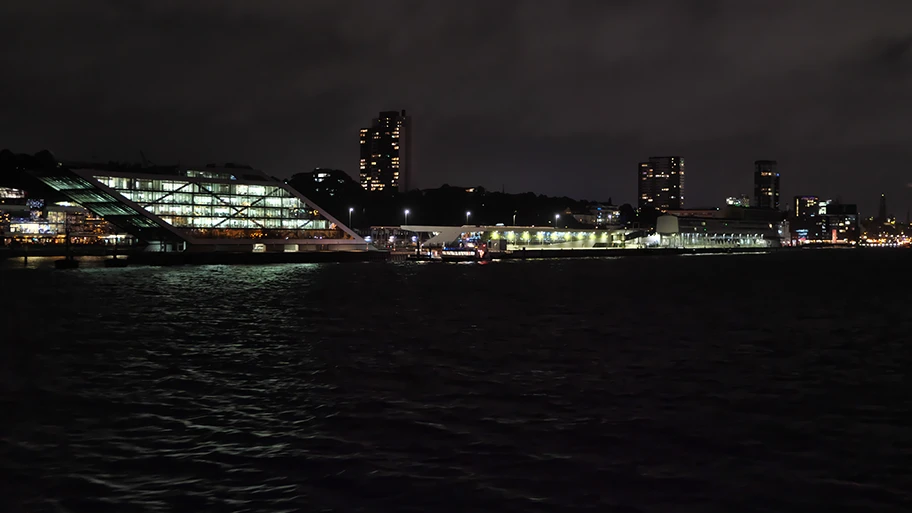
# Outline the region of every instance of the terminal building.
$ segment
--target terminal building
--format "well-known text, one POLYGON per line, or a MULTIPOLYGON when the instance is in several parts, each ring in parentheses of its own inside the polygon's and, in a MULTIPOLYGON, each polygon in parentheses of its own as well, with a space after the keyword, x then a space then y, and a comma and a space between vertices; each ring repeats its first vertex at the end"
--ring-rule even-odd
POLYGON ((367 251, 367 244, 364 239, 284 183, 246 166, 210 166, 192 169, 172 167, 146 167, 105 164, 62 164, 45 161, 27 171, 49 187, 142 242, 147 251, 295 252, 312 251, 367 251))
POLYGON ((610 249, 629 248, 644 244, 645 235, 639 238, 639 232, 623 228, 611 229, 555 229, 551 227, 509 226, 427 226, 409 225, 400 227, 406 232, 417 234, 421 247, 430 250, 462 244, 487 244, 502 251, 539 250, 610 249))
POLYGON ((752 220, 711 217, 680 217, 673 215, 663 215, 657 219, 656 233, 659 237, 659 247, 672 248, 748 248, 781 247, 784 240, 788 241, 789 233, 787 224, 782 222, 775 223, 759 220, 752 220))
POLYGON ((604 229, 555 229, 551 227, 495 226, 402 226, 398 228, 409 234, 413 244, 425 252, 432 253, 440 248, 469 247, 483 244, 492 251, 515 252, 525 250, 590 250, 649 249, 777 248, 789 243, 788 222, 731 218, 664 215, 658 218, 656 230, 640 230, 620 227, 604 229))

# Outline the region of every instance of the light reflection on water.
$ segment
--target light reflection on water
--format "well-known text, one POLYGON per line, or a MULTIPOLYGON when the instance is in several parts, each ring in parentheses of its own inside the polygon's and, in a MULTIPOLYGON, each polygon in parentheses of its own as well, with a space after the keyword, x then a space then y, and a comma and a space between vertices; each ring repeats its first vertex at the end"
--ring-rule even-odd
POLYGON ((904 254, 827 253, 700 258, 495 262, 490 265, 339 264, 94 268, 71 271, 0 266, 6 324, 0 368, 4 424, 0 457, 0 511, 312 511, 809 511, 910 511, 912 433, 907 427, 912 398, 906 386, 911 360, 905 302, 868 286, 880 280, 907 291, 904 254), (825 270, 865 269, 866 280, 807 279, 825 270))

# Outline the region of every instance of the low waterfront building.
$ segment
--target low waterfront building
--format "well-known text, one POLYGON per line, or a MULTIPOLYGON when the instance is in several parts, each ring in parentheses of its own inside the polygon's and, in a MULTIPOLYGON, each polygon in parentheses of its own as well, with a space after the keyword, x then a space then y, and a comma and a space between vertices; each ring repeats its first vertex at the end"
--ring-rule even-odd
POLYGON ((776 224, 784 220, 787 214, 777 210, 752 207, 742 207, 731 205, 728 205, 720 211, 721 215, 715 216, 720 218, 771 224, 776 224))
POLYGON ((27 195, 25 191, 21 189, 9 187, 4 187, 0 186, 0 204, 4 204, 8 200, 14 200, 25 199, 27 195))
POLYGON ((856 244, 860 238, 859 218, 856 204, 844 204, 831 200, 821 200, 815 196, 796 196, 794 200, 795 206, 792 227, 792 238, 795 244, 856 244))
POLYGON ((628 229, 556 229, 552 227, 517 226, 469 226, 431 226, 407 225, 400 228, 416 234, 417 240, 421 240, 421 247, 427 249, 441 248, 453 244, 484 244, 494 246, 503 251, 518 251, 524 249, 566 250, 577 249, 617 249, 646 246, 645 236, 640 238, 629 238, 634 232, 628 229))
POLYGON ((143 242, 148 251, 217 251, 250 252, 347 251, 367 251, 364 239, 284 183, 246 166, 207 167, 186 169, 175 167, 146 168, 103 164, 44 164, 28 171, 46 185, 143 242))
POLYGON ((585 210, 575 211, 569 208, 564 211, 563 215, 572 218, 581 225, 589 226, 599 228, 605 226, 616 226, 620 224, 620 207, 609 204, 593 204, 588 206, 585 210))
POLYGON ((82 207, 71 203, 59 202, 48 205, 41 199, 24 199, 16 203, 8 202, 0 203, 0 229, 3 245, 16 244, 64 244, 68 233, 72 244, 114 244, 123 245, 132 243, 129 234, 119 234, 114 226, 82 207))
MULTIPOLYGON (((705 217, 664 215, 658 218, 656 232, 660 238, 658 246, 668 248, 706 248, 769 247, 780 247, 782 243, 782 232, 779 225, 762 221, 705 217)), ((788 232, 786 227, 786 238, 788 232)))
POLYGON ((858 242, 859 238, 859 221, 857 207, 855 204, 845 204, 834 202, 829 202, 826 206, 826 210, 823 218, 825 222, 825 227, 824 238, 828 240, 830 244, 854 244, 858 242))
POLYGON ((372 226, 364 237, 365 241, 378 249, 390 251, 409 251, 415 248, 419 242, 417 235, 401 226, 372 226))

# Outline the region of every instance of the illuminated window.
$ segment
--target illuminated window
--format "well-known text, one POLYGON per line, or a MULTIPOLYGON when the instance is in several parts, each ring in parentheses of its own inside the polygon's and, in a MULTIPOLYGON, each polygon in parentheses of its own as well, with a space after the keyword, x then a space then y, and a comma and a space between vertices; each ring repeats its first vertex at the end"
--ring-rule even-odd
POLYGON ((139 204, 144 210, 177 228, 189 230, 191 236, 201 238, 241 238, 258 237, 281 238, 312 238, 316 236, 327 238, 343 238, 348 236, 287 190, 277 185, 205 182, 152 179, 131 180, 112 176, 95 176, 98 181, 139 204))

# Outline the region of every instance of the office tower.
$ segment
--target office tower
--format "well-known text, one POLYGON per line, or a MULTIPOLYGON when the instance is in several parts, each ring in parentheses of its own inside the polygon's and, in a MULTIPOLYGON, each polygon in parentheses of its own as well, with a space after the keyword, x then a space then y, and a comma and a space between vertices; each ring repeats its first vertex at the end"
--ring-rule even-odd
POLYGON ((826 206, 824 218, 826 225, 821 238, 827 240, 831 243, 846 243, 857 241, 859 236, 858 212, 856 204, 842 204, 837 202, 829 201, 826 206))
POLYGON ((825 231, 827 226, 826 211, 829 201, 821 201, 818 196, 808 195, 794 197, 794 209, 793 216, 790 220, 790 226, 798 241, 805 242, 821 240, 825 231))
POLYGON ((807 219, 814 216, 819 213, 820 207, 820 199, 816 196, 796 196, 794 199, 795 203, 794 214, 794 219, 807 219))
POLYGON ((759 160, 755 162, 754 183, 754 192, 756 204, 754 206, 758 208, 778 210, 780 205, 780 175, 777 169, 777 162, 770 160, 759 160))
POLYGON ((373 119, 371 126, 360 130, 360 162, 359 169, 361 187, 369 191, 398 190, 404 192, 410 189, 411 139, 411 117, 406 115, 406 110, 400 112, 394 111, 381 112, 378 117, 373 119))
POLYGON ((652 207, 655 200, 655 188, 654 169, 649 162, 640 162, 638 168, 638 208, 652 207))
POLYGON ((887 214, 887 210, 885 194, 882 192, 880 199, 878 214, 876 221, 881 223, 885 223, 888 219, 887 214))
POLYGON ((685 164, 683 158, 676 156, 669 157, 650 157, 649 161, 640 163, 638 167, 638 204, 639 208, 651 207, 663 210, 676 210, 684 208, 684 180, 685 164))

